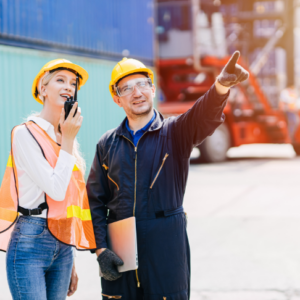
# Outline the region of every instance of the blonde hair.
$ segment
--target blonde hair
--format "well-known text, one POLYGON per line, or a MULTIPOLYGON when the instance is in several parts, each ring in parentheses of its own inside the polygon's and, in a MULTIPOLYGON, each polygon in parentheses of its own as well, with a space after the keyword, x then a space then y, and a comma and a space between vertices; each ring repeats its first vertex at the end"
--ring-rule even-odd
MULTIPOLYGON (((76 137, 74 141, 72 154, 76 159, 76 164, 83 174, 84 176, 86 169, 86 163, 80 150, 80 145, 76 137)), ((42 76, 38 85, 38 90, 40 99, 44 102, 45 102, 45 97, 43 97, 40 93, 41 86, 47 86, 52 78, 59 72, 62 70, 56 70, 58 71, 51 72, 47 72, 42 76)), ((40 116, 40 112, 36 112, 32 114, 30 115, 39 117, 40 116)))

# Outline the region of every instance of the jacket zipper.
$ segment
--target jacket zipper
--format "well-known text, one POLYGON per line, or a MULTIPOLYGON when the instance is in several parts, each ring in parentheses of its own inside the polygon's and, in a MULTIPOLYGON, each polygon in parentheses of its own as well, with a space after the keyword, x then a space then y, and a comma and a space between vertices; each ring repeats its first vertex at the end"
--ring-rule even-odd
MULTIPOLYGON (((133 212, 133 216, 135 216, 136 202, 136 193, 137 187, 136 189, 137 179, 137 150, 139 142, 141 139, 147 132, 145 132, 140 138, 136 146, 128 138, 123 135, 123 137, 129 141, 134 147, 135 155, 135 178, 134 195, 134 203, 133 212)), ((136 270, 137 287, 140 287, 140 283, 138 275, 138 271, 136 268, 135 272, 136 270)))
POLYGON ((118 191, 119 189, 119 187, 117 183, 107 174, 107 177, 116 185, 117 189, 118 191))
POLYGON ((161 165, 152 183, 150 187, 151 190, 153 186, 157 179, 157 178, 159 175, 164 164, 166 160, 169 155, 167 152, 164 157, 161 165))
POLYGON ((117 296, 119 295, 114 296, 110 296, 102 293, 102 296, 107 297, 109 299, 120 299, 123 297, 121 296, 117 296))

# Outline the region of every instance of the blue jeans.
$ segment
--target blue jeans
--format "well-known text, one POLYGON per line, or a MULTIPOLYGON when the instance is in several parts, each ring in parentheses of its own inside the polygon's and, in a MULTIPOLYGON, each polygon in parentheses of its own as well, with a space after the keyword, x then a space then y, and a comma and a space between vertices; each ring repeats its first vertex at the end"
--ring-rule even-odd
POLYGON ((45 219, 25 216, 21 216, 18 220, 15 226, 7 253, 6 260, 7 277, 11 293, 14 300, 62 300, 66 298, 70 282, 71 274, 73 263, 73 254, 72 247, 63 244, 55 239, 48 231, 45 219))

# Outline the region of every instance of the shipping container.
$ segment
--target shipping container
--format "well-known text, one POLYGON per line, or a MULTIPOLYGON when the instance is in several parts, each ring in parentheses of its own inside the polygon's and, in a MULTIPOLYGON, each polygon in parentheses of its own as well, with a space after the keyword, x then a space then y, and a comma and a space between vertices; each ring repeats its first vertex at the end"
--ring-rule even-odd
POLYGON ((0 0, 0 43, 10 45, 58 52, 112 60, 118 60, 123 56, 130 56, 138 59, 149 65, 153 65, 154 57, 154 0, 115 0, 111 1, 101 0, 90 0, 86 2, 78 0, 51 1, 47 0, 28 0, 24 1, 14 0, 0 0))
POLYGON ((193 41, 192 20, 192 13, 190 5, 190 1, 171 2, 159 1, 157 13, 158 15, 158 24, 157 29, 159 44, 159 58, 165 59, 180 58, 185 58, 193 55, 194 42, 196 42, 195 47, 199 48, 199 50, 202 56, 210 56, 223 57, 227 55, 226 34, 223 18, 217 6, 213 6, 211 2, 207 1, 201 1, 201 9, 197 18, 196 41, 193 41))
POLYGON ((269 38, 274 35, 275 32, 278 27, 278 21, 276 20, 271 20, 266 19, 262 20, 255 20, 253 23, 253 36, 256 38, 269 38))
MULTIPOLYGON (((261 69, 257 76, 259 80, 262 89, 265 93, 270 103, 273 108, 278 108, 280 95, 281 91, 286 88, 287 82, 286 69, 287 71, 287 63, 286 50, 277 46, 276 48, 271 51, 264 65, 261 69)), ((261 51, 258 47, 250 56, 250 65, 254 61, 261 51)))
POLYGON ((157 18, 157 35, 159 43, 159 52, 158 56, 161 58, 187 57, 192 55, 192 17, 190 5, 190 1, 175 1, 171 3, 168 1, 158 1, 157 18))
MULTIPOLYGON (((286 73, 286 63, 287 65, 286 58, 286 50, 282 48, 278 47, 277 47, 271 51, 264 65, 258 74, 258 76, 263 76, 272 75, 276 76, 277 74, 286 73)), ((250 57, 250 64, 254 61, 261 51, 261 48, 256 48, 253 52, 250 57)))
POLYGON ((13 127, 24 122, 29 115, 33 112, 38 112, 42 110, 42 105, 36 102, 32 96, 31 89, 33 80, 43 65, 52 59, 65 58, 70 60, 86 69, 89 74, 89 78, 87 82, 78 93, 78 100, 84 118, 82 127, 79 132, 78 139, 83 153, 87 163, 87 176, 96 148, 96 144, 101 136, 108 130, 117 127, 121 122, 125 116, 123 109, 117 106, 113 101, 109 92, 109 83, 112 70, 116 62, 102 60, 35 50, 0 45, 0 67, 1 71, 0 92, 0 179, 3 176, 10 149, 10 134, 13 127))
POLYGON ((294 15, 295 13, 294 21, 295 19, 294 36, 294 67, 295 85, 297 90, 300 91, 300 7, 296 7, 295 10, 294 15))
POLYGON ((280 0, 275 0, 277 1, 258 1, 254 2, 253 7, 254 11, 258 13, 265 13, 278 12, 282 12, 284 9, 285 4, 284 1, 280 0))

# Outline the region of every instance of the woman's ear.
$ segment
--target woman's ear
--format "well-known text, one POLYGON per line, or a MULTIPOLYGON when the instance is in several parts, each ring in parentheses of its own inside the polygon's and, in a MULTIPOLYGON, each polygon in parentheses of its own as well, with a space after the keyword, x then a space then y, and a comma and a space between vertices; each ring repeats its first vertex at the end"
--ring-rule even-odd
POLYGON ((46 86, 42 85, 41 88, 41 93, 40 91, 41 95, 45 97, 47 95, 46 91, 47 93, 46 88, 46 86))

